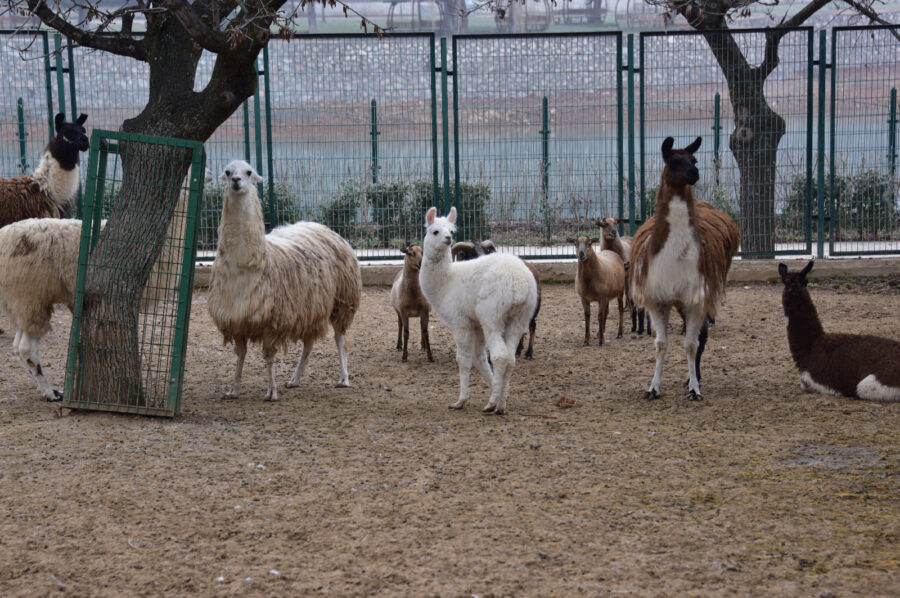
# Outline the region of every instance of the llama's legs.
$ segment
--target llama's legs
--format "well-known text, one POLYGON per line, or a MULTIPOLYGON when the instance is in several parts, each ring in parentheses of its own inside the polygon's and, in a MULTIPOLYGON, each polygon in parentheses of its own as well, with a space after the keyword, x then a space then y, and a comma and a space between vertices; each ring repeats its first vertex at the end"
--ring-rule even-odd
POLYGON ((396 346, 396 350, 401 352, 402 348, 402 338, 404 326, 403 325, 403 320, 402 316, 398 313, 397 315, 398 319, 398 332, 396 346))
POLYGON ((507 343, 507 349, 510 360, 506 372, 501 398, 494 412, 496 414, 502 414, 506 413, 511 378, 515 365, 516 360, 513 356, 513 351, 515 344, 515 339, 517 336, 514 331, 508 327, 506 331, 506 338, 510 339, 507 343))
POLYGON ((590 346, 590 302, 582 298, 582 302, 584 314, 585 325, 584 346, 590 346))
POLYGON ((406 363, 408 359, 408 350, 409 328, 409 314, 404 313, 402 317, 403 333, 403 343, 401 361, 406 363))
POLYGON ((471 368, 473 363, 473 359, 487 359, 484 355, 484 350, 480 351, 480 355, 475 354, 477 344, 476 339, 475 332, 467 328, 461 327, 458 330, 454 331, 454 335, 457 347, 456 358, 458 364, 460 389, 458 401, 450 406, 451 409, 462 409, 469 398, 469 381, 471 368))
POLYGON ((345 345, 345 336, 336 330, 334 330, 335 342, 339 353, 340 371, 340 377, 337 383, 337 387, 350 387, 349 375, 347 367, 347 363, 345 345))
POLYGON ((20 358, 31 374, 36 383, 41 396, 50 402, 60 401, 64 395, 61 392, 52 388, 43 373, 39 355, 39 347, 40 339, 32 337, 21 331, 17 331, 15 336, 13 345, 20 358))
POLYGON ((619 322, 618 329, 617 338, 623 338, 624 309, 625 309, 622 296, 621 295, 617 297, 617 302, 619 314, 619 322))
POLYGON ((247 350, 247 340, 243 337, 234 337, 234 351, 237 357, 235 372, 231 390, 225 393, 224 398, 236 398, 240 395, 242 372, 243 367, 247 350))
POLYGON ((267 385, 266 400, 274 401, 278 400, 278 393, 273 370, 274 358, 277 352, 277 347, 272 344, 268 344, 264 339, 263 344, 263 354, 266 364, 267 385))
POLYGON ((528 347, 525 353, 525 359, 533 359, 533 342, 536 330, 536 319, 532 318, 529 325, 529 336, 528 347))
POLYGON ((290 381, 285 384, 287 388, 297 387, 303 375, 314 343, 314 339, 304 339, 302 343, 302 349, 300 358, 290 381))
POLYGON ((702 400, 702 395, 700 389, 698 373, 699 359, 699 342, 698 337, 702 328, 706 328, 706 316, 702 309, 700 310, 690 310, 685 315, 685 339, 684 343, 686 356, 688 361, 689 375, 688 384, 689 398, 692 400, 702 400))
POLYGON ((505 408, 504 391, 508 384, 510 375, 515 363, 513 340, 508 347, 500 332, 494 332, 486 335, 486 343, 490 353, 493 366, 493 378, 491 384, 491 394, 488 404, 482 409, 486 413, 505 414, 505 408))
POLYGON ((424 312, 420 317, 421 339, 422 345, 426 352, 428 361, 432 362, 434 361, 431 349, 428 329, 429 319, 429 312, 424 312))
POLYGON ((660 390, 663 368, 667 346, 667 326, 669 314, 669 308, 665 308, 661 309, 657 308, 652 309, 648 308, 646 311, 652 318, 656 326, 656 337, 655 341, 656 357, 656 363, 654 375, 649 389, 645 395, 646 399, 657 399, 660 395, 660 390))

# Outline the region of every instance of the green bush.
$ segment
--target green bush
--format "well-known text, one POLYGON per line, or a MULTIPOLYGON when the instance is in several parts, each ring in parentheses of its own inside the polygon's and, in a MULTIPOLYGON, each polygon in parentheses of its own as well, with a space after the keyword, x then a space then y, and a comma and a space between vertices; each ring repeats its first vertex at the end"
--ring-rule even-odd
POLYGON ((401 181, 393 181, 391 182, 370 184, 366 186, 365 192, 367 203, 372 211, 372 221, 376 225, 377 237, 381 245, 385 247, 390 246, 392 237, 403 236, 407 229, 409 184, 401 181))
POLYGON ((319 221, 333 230, 343 237, 349 239, 358 236, 359 228, 359 212, 361 199, 365 193, 365 189, 359 182, 349 179, 344 181, 336 194, 318 208, 319 221))
MULTIPOLYGON (((489 223, 488 212, 491 196, 490 187, 485 183, 478 183, 460 182, 459 189, 460 198, 457 203, 455 184, 450 185, 450 205, 458 205, 459 215, 457 223, 458 229, 457 239, 486 239, 491 237, 491 228, 489 223)), ((410 206, 410 221, 420 228, 424 223, 424 214, 429 207, 436 206, 440 209, 443 204, 443 185, 439 183, 437 189, 437 202, 433 190, 433 184, 427 180, 421 180, 413 183, 413 197, 410 206)))

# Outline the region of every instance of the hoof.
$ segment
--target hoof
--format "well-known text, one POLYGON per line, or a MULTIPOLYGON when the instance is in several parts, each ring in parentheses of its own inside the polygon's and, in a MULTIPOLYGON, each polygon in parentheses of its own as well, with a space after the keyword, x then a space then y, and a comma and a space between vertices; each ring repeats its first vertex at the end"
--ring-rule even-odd
POLYGON ((585 340, 583 346, 590 346, 590 342, 587 340, 585 340))
POLYGON ((456 403, 449 405, 448 408, 454 410, 459 410, 463 409, 464 405, 465 404, 456 403))
POLYGON ((430 355, 429 354, 427 358, 428 360, 428 361, 433 363, 434 362, 434 358, 430 355))
POLYGON ((339 380, 336 384, 335 386, 339 388, 346 388, 350 387, 350 383, 348 378, 347 380, 339 380))
POLYGON ((62 401, 63 397, 63 393, 59 390, 53 389, 53 397, 46 398, 47 403, 48 402, 58 402, 62 401))
POLYGON ((483 413, 488 414, 499 414, 503 412, 500 412, 496 411, 496 405, 494 404, 488 403, 482 410, 483 413))
POLYGON ((658 390, 652 389, 645 393, 644 398, 647 400, 658 400, 661 396, 658 390))
POLYGON ((407 355, 403 355, 401 358, 401 362, 405 363, 406 362, 408 361, 408 357, 407 355))
POLYGON ((231 392, 227 392, 222 395, 221 399, 224 400, 234 400, 239 398, 239 394, 236 394, 231 392))
POLYGON ((295 382, 292 380, 285 383, 285 388, 294 388, 299 386, 299 382, 295 382))
POLYGON ((704 400, 702 394, 699 393, 692 390, 691 390, 688 395, 688 399, 692 401, 702 401, 704 400))
POLYGON ((279 397, 278 396, 277 392, 275 389, 272 389, 268 390, 265 396, 265 400, 268 401, 277 401, 279 397))

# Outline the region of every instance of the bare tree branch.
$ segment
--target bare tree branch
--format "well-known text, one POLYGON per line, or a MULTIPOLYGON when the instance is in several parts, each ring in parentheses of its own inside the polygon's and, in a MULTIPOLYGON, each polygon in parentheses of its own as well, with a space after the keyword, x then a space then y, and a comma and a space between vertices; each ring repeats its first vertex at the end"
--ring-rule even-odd
POLYGON ((71 23, 43 0, 27 0, 28 9, 46 25, 58 31, 82 46, 90 47, 109 52, 115 54, 130 57, 147 62, 147 54, 141 42, 129 35, 105 36, 99 36, 76 26, 71 23))

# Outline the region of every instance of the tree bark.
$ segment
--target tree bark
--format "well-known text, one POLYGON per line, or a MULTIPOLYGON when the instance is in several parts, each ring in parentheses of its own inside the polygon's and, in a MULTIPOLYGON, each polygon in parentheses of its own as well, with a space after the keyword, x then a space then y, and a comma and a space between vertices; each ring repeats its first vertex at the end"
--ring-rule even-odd
MULTIPOLYGON (((149 407, 143 394, 139 326, 141 298, 152 268, 166 240, 167 231, 189 163, 186 150, 145 144, 129 143, 122 150, 123 183, 107 224, 90 258, 85 285, 81 339, 81 377, 77 400, 149 407)), ((165 15, 150 22, 143 43, 150 68, 150 95, 148 103, 139 115, 123 123, 123 132, 158 135, 204 141, 254 92, 258 81, 253 63, 260 50, 218 54, 210 82, 204 90, 194 92, 195 74, 202 50, 176 18, 165 15)))

